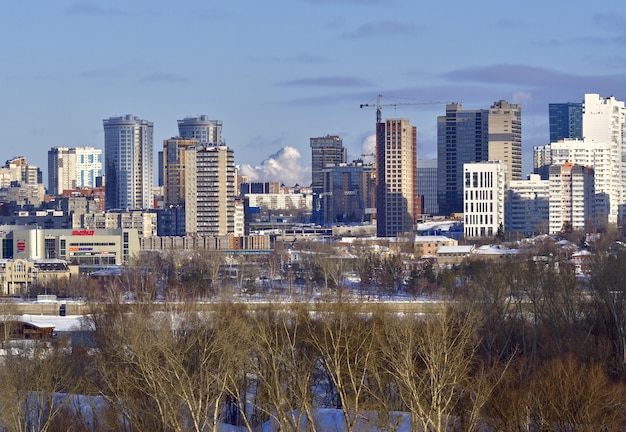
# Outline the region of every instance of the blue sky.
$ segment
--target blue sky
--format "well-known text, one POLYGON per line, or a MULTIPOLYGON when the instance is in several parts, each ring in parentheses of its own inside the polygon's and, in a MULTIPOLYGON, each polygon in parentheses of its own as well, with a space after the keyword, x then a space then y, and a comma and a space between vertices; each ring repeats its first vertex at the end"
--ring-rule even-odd
MULTIPOLYGON (((223 122, 223 138, 235 151, 236 162, 255 179, 310 184, 310 137, 334 134, 342 136, 351 160, 367 150, 375 125, 375 109, 359 109, 361 103, 375 103, 377 94, 383 94, 382 103, 462 102, 465 109, 487 108, 500 99, 522 104, 524 172, 531 170, 532 146, 548 143, 548 102, 582 101, 585 92, 626 100, 626 14, 620 1, 544 1, 507 2, 487 0, 472 2, 422 2, 414 0, 287 0, 214 2, 210 1, 37 1, 4 3, 0 12, 1 68, 0 73, 0 117, 2 161, 21 154, 47 172, 47 151, 54 146, 103 146, 102 118, 129 113, 155 123, 155 154, 165 139, 177 134, 177 119, 202 113, 223 122)), ((418 158, 436 157, 436 117, 445 113, 444 104, 383 106, 383 117, 408 117, 418 130, 418 158)))

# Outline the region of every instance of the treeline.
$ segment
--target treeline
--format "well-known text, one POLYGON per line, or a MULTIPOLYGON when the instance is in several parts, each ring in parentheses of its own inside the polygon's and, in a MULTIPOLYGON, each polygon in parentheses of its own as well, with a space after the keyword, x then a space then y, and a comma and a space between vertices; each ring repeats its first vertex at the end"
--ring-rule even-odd
POLYGON ((216 430, 221 422, 253 431, 270 421, 282 431, 322 431, 313 414, 320 408, 341 409, 345 430, 357 432, 366 421, 386 432, 399 429, 402 412, 409 416, 413 430, 506 431, 626 431, 625 343, 626 331, 626 252, 600 253, 591 259, 589 277, 581 282, 568 264, 530 260, 508 259, 495 262, 471 261, 437 275, 440 294, 448 300, 438 313, 423 315, 397 312, 387 304, 332 302, 277 304, 256 309, 226 301, 208 313, 191 301, 155 303, 147 296, 129 305, 110 294, 106 303, 96 302, 84 325, 94 331, 94 348, 69 350, 61 344, 7 350, 0 372, 0 421, 7 430, 50 430, 199 431, 216 430), (92 396, 77 399, 64 394, 92 396))

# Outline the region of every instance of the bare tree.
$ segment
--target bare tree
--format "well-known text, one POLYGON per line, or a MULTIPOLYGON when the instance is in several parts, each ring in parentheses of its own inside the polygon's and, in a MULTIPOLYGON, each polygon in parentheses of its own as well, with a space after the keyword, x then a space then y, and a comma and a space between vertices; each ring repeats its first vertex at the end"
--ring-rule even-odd
POLYGON ((363 404, 368 395, 368 378, 375 354, 373 347, 374 340, 372 327, 356 306, 347 303, 335 302, 322 305, 318 312, 317 319, 312 321, 308 331, 308 336, 313 346, 317 351, 319 356, 319 364, 327 374, 338 399, 336 405, 343 413, 345 427, 348 432, 354 431, 357 422, 362 416, 363 404))
POLYGON ((486 401, 485 392, 488 388, 482 389, 470 384, 470 378, 474 367, 475 355, 479 341, 476 334, 476 322, 472 314, 456 314, 450 309, 420 321, 413 316, 389 321, 383 327, 381 345, 389 373, 393 376, 398 386, 400 395, 406 408, 411 414, 413 428, 417 430, 446 431, 452 425, 454 410, 460 399, 464 397, 464 392, 482 390, 471 396, 475 403, 471 408, 472 412, 464 430, 476 430, 479 416, 474 412, 479 412, 486 401))
POLYGON ((308 310, 302 307, 297 307, 291 311, 269 308, 258 312, 254 315, 252 323, 255 329, 253 370, 257 378, 256 400, 259 407, 266 415, 275 422, 279 430, 300 431, 298 430, 316 431, 313 413, 312 377, 315 359, 305 340, 307 326, 309 321, 308 310))
POLYGON ((61 351, 54 349, 44 342, 24 343, 18 344, 14 343, 12 347, 6 351, 0 371, 0 424, 8 431, 40 431, 44 432, 52 430, 56 420, 68 405, 70 395, 77 387, 76 381, 72 379, 72 372, 65 358, 66 354, 61 351))

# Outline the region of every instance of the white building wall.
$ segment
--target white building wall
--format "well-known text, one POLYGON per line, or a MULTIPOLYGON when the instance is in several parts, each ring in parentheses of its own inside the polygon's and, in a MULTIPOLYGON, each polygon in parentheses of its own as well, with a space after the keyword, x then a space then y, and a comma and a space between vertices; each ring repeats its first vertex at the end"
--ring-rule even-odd
POLYGON ((496 235, 501 223, 504 229, 505 215, 505 196, 507 188, 507 165, 498 161, 485 162, 464 164, 463 190, 464 196, 464 231, 466 237, 472 238, 496 235))

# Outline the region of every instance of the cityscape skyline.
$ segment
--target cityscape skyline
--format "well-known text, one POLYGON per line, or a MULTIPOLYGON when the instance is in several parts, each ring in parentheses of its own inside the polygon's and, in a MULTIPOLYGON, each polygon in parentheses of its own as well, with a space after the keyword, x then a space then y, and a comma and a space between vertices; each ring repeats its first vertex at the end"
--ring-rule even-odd
MULTIPOLYGON (((585 92, 626 99, 625 59, 618 49, 625 33, 617 1, 599 6, 580 1, 564 10, 559 4, 531 1, 512 12, 509 6, 493 1, 459 5, 432 4, 427 7, 405 0, 340 0, 304 0, 264 4, 247 1, 215 5, 192 1, 181 4, 139 1, 116 6, 93 1, 61 1, 32 8, 18 2, 3 6, 0 33, 7 42, 4 53, 3 94, 1 117, 6 158, 22 155, 45 171, 47 151, 54 146, 102 148, 101 119, 129 114, 154 122, 154 144, 176 135, 176 119, 202 114, 224 122, 223 141, 235 151, 236 163, 260 180, 276 179, 287 184, 309 179, 309 137, 340 135, 352 161, 374 143, 375 110, 358 108, 360 104, 370 104, 382 93, 384 103, 420 101, 462 102, 465 109, 485 109, 498 99, 522 104, 524 176, 531 171, 532 148, 548 142, 548 103, 581 102, 585 92), (10 143, 20 143, 18 154, 9 153, 10 143), (566 21, 568 31, 558 31, 555 24, 566 21), (383 53, 402 50, 402 56, 383 53)), ((445 112, 444 105, 383 107, 383 118, 408 118, 417 128, 418 158, 432 158, 436 153, 436 118, 445 112)))

